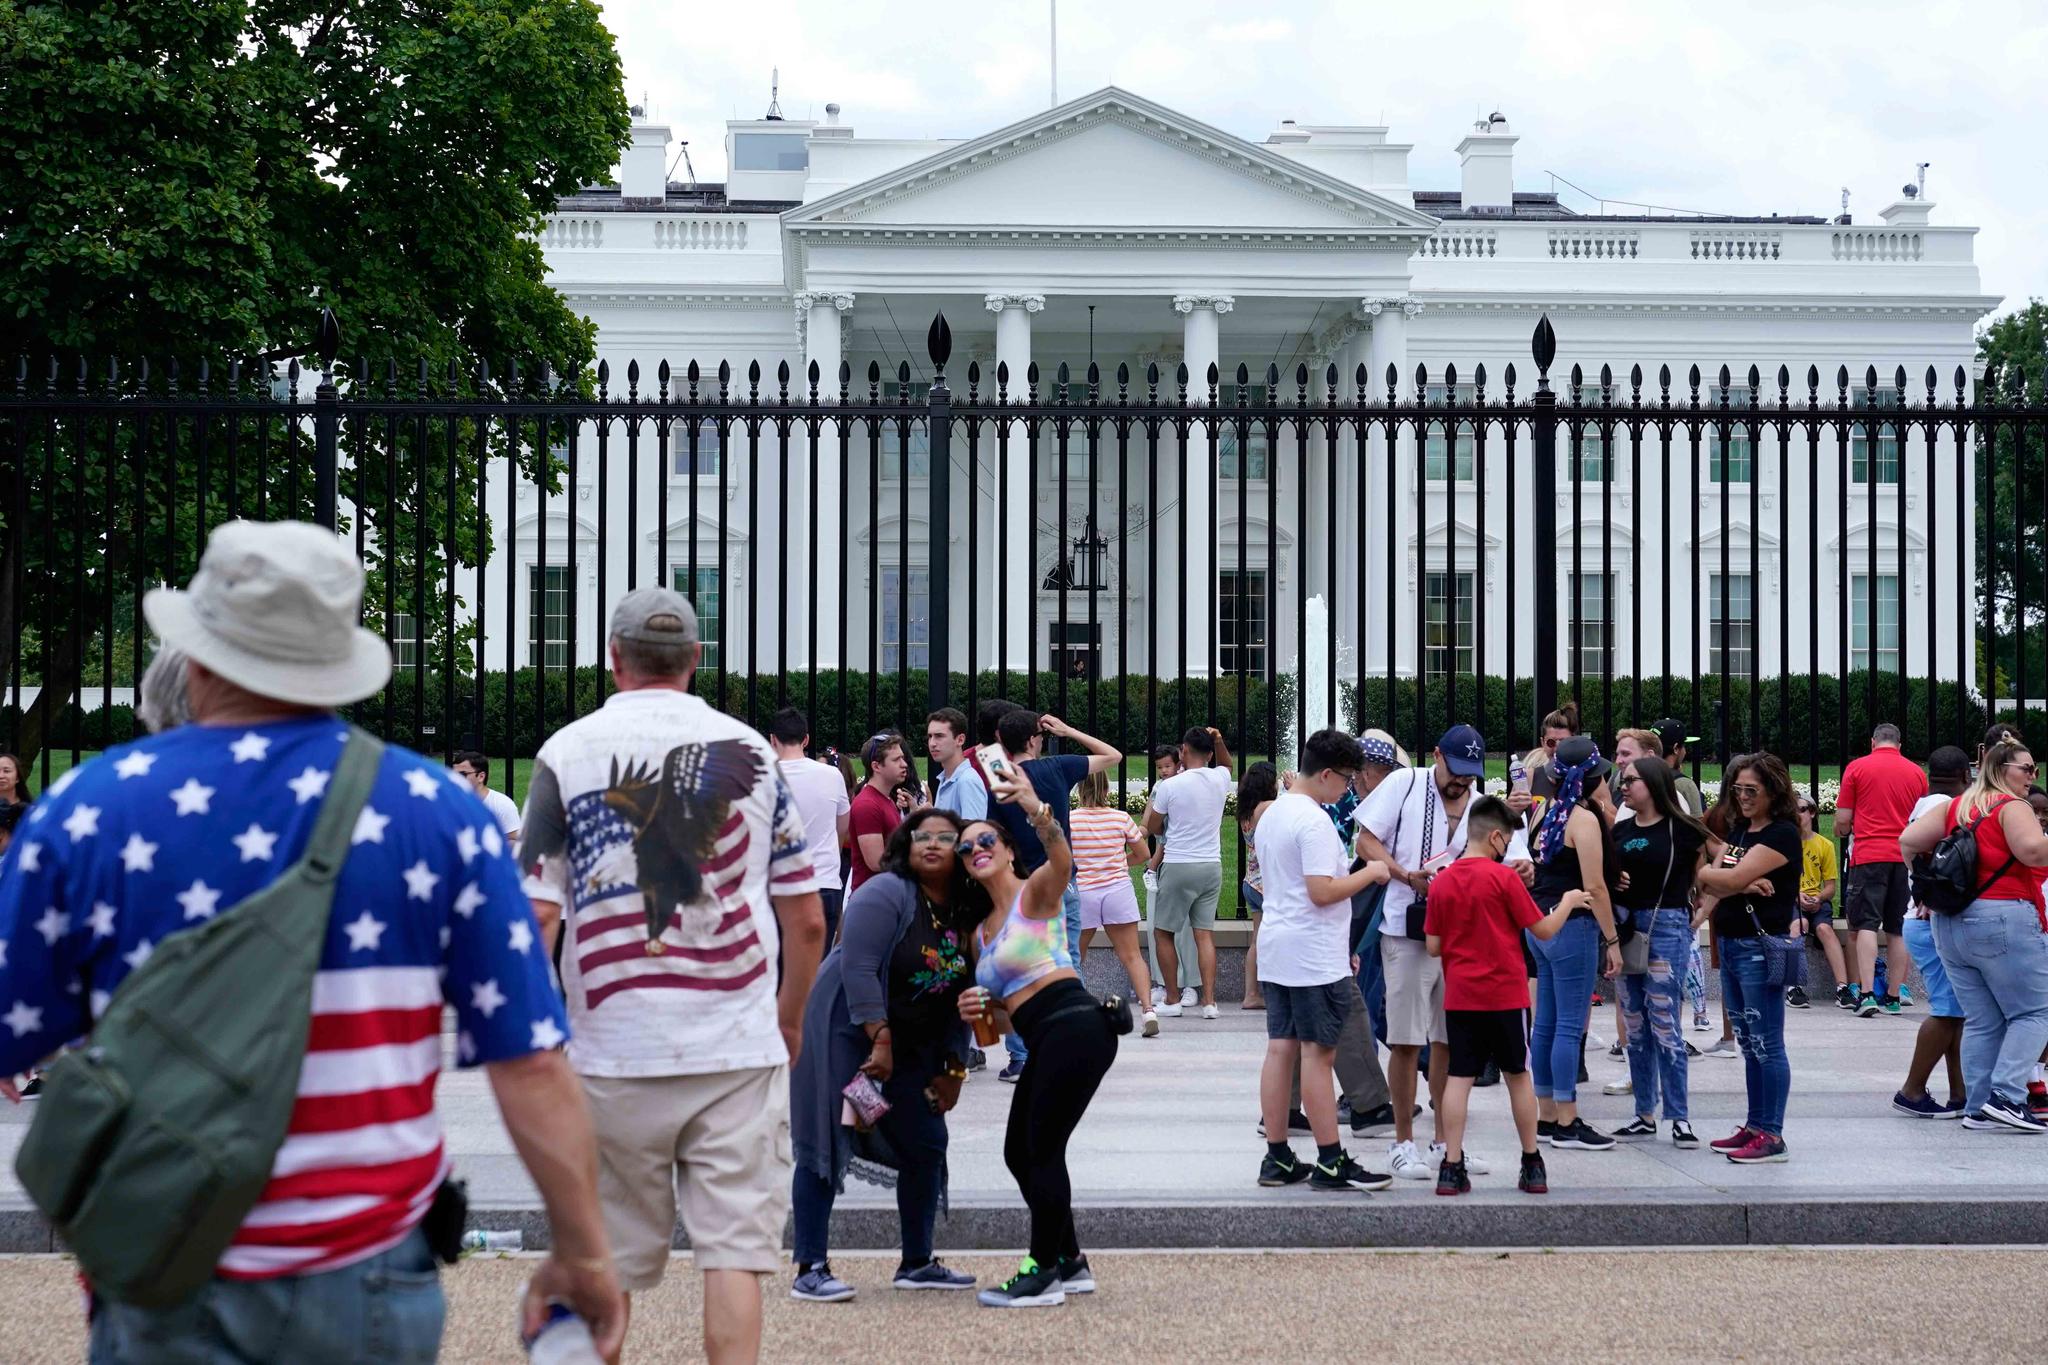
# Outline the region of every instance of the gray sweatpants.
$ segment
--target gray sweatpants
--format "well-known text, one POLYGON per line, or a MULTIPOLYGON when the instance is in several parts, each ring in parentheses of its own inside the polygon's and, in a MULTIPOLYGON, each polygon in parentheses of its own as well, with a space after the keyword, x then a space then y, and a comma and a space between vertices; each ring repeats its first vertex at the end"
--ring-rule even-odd
MULTIPOLYGON (((1371 1031, 1369 1013, 1354 975, 1346 977, 1353 997, 1351 1010, 1340 1033, 1336 1048, 1335 1068, 1340 1094, 1349 1104, 1354 1114, 1364 1114, 1390 1102, 1390 1090, 1377 1055, 1377 1046, 1371 1031)), ((1302 1107, 1299 1070, 1293 1077, 1290 1108, 1297 1111, 1302 1107)))

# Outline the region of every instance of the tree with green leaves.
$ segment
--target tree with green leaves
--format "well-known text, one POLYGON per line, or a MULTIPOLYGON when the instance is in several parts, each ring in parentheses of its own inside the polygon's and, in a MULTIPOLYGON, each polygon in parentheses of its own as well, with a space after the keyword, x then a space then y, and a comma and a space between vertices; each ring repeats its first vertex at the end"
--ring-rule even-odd
MULTIPOLYGON (((1980 448, 1978 546, 1979 562, 1979 686, 1989 691, 1993 679, 1985 670, 1984 640, 1993 640, 1999 693, 2007 697, 2024 678, 2027 691, 2037 698, 2048 692, 2048 633, 2040 629, 2048 617, 2048 453, 2039 437, 2018 441, 2009 425, 1995 427, 1987 449, 1980 448)), ((1985 369, 1978 400, 1984 404, 2039 405, 2048 400, 2048 302, 2034 298, 2024 307, 1991 321, 1978 335, 1978 356, 1985 369)))
MULTIPOLYGON (((592 0, 0 0, 0 356, 22 357, 0 381, 19 393, 113 383, 125 391, 277 394, 285 360, 311 358, 320 309, 333 308, 345 332, 337 383, 379 390, 425 384, 497 392, 513 365, 575 377, 593 356, 594 330, 547 283, 537 230, 562 195, 606 176, 629 135, 619 56, 592 0)), ((0 663, 44 685, 17 741, 27 757, 42 746, 52 714, 117 655, 128 659, 124 684, 147 657, 127 601, 136 585, 189 575, 206 526, 226 514, 305 515, 311 440, 293 422, 250 423, 231 414, 150 424, 10 419, 0 438, 11 483, 0 491, 0 650, 26 631, 33 655, 0 663)), ((510 453, 529 476, 553 484, 547 432, 519 440, 394 421, 345 431, 343 497, 372 574, 373 620, 385 574, 439 585, 488 556, 487 534, 472 507, 480 453, 510 453)))

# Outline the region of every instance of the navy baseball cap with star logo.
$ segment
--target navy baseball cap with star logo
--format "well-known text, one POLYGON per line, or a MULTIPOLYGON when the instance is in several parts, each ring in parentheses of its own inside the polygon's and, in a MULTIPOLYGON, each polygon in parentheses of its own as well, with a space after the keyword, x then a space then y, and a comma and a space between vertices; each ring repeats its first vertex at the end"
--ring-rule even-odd
POLYGON ((1480 733, 1470 725, 1458 725, 1445 732, 1437 747, 1450 771, 1456 775, 1469 778, 1483 777, 1485 769, 1485 745, 1480 733))

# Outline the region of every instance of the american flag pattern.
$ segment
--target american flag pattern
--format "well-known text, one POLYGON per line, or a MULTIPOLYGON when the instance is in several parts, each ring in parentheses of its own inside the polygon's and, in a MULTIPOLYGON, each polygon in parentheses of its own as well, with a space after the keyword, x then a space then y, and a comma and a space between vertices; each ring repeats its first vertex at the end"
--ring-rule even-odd
MULTIPOLYGON (((562 1045, 567 1026, 528 901, 496 823, 462 780, 414 754, 389 746, 340 875, 316 980, 296 1104, 269 1183, 219 1264, 228 1278, 263 1278, 328 1270, 395 1246, 419 1220, 450 1166, 435 1105, 444 1005, 455 1007, 461 1065, 499 1061, 562 1045)), ((87 1032, 121 983, 168 936, 229 909, 267 884, 301 855, 347 733, 336 718, 319 717, 242 729, 186 726, 110 753, 62 777, 28 815, 0 869, 0 1006, 0 1073, 19 1073, 87 1032)))
MULTIPOLYGON (((534 893, 563 901, 568 939, 561 964, 577 1036, 569 1051, 572 1064, 584 1074, 614 1076, 692 1074, 780 1064, 788 1059, 777 1024, 775 964, 779 942, 770 896, 815 890, 815 875, 800 816, 767 743, 758 734, 692 695, 653 689, 615 694, 604 707, 555 733, 536 759, 552 773, 564 807, 567 855, 542 858, 534 893), (700 803, 686 818, 671 809, 666 818, 706 819, 696 895, 678 905, 650 952, 647 895, 652 884, 635 853, 641 832, 607 795, 624 773, 660 773, 685 796, 695 791, 700 803), (752 784, 733 800, 696 783, 693 773, 732 769, 737 756, 752 784), (706 765, 705 756, 723 750, 723 762, 706 765)), ((528 811, 528 830, 549 824, 549 817, 528 811)))

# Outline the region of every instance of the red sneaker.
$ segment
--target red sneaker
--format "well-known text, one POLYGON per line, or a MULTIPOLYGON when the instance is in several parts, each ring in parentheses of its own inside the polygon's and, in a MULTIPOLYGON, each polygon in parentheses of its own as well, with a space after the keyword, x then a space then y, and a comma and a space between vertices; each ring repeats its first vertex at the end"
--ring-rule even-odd
POLYGON ((1745 1124, 1727 1138, 1712 1141, 1709 1145, 1712 1149, 1726 1153, 1747 1146, 1754 1135, 1745 1124))
POLYGON ((2048 1085, 2041 1082, 2029 1082, 2027 1094, 2027 1106, 2030 1112, 2038 1117, 2048 1117, 2048 1085))
POLYGON ((1761 1133, 1753 1133, 1751 1141, 1743 1147, 1724 1152, 1728 1159, 1739 1164, 1783 1163, 1789 1159, 1785 1142, 1781 1138, 1761 1133))

